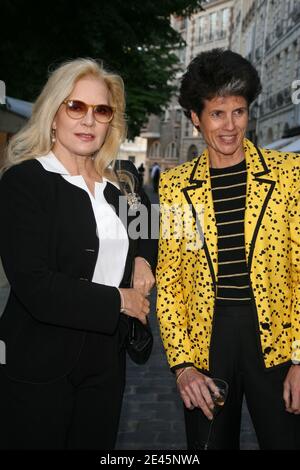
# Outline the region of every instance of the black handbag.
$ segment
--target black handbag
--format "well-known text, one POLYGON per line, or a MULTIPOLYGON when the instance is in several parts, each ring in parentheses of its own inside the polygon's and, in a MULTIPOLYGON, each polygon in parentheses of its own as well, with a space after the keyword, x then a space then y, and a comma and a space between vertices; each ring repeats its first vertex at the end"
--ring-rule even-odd
MULTIPOLYGON (((148 360, 151 354, 153 346, 153 336, 150 325, 147 317, 147 323, 143 324, 139 319, 125 315, 126 319, 128 328, 128 334, 126 338, 125 343, 126 349, 129 356, 136 364, 145 364, 148 360)), ((132 286, 133 282, 134 268, 132 270, 130 286, 132 286)))
POLYGON ((145 364, 148 360, 151 354, 153 346, 153 337, 151 329, 148 320, 146 325, 136 318, 131 317, 127 317, 129 330, 128 335, 126 339, 126 349, 129 356, 136 364, 145 364))

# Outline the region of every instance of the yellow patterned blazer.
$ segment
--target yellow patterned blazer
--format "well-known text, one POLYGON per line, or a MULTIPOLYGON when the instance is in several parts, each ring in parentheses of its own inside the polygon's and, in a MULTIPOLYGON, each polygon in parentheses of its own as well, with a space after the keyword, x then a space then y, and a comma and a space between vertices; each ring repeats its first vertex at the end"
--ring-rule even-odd
MULTIPOLYGON (((207 148, 201 156, 165 172, 161 176, 159 189, 161 209, 159 252, 157 271, 157 311, 161 334, 170 367, 191 364, 202 370, 209 370, 209 351, 212 329, 218 272, 217 231, 209 173, 209 160, 207 148)), ((262 361, 267 369, 294 359, 300 359, 300 155, 256 148, 249 140, 245 139, 244 144, 247 172, 247 189, 244 227, 246 258, 254 300, 253 304, 257 321, 257 333, 260 339, 262 361)))

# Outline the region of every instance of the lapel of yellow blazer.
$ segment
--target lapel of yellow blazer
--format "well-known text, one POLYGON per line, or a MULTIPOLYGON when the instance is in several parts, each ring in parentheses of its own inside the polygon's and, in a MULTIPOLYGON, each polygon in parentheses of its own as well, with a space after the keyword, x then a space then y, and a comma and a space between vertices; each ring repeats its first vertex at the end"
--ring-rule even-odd
MULTIPOLYGON (((218 261, 217 244, 217 229, 213 201, 209 169, 209 158, 207 148, 195 162, 190 176, 189 183, 183 190, 186 200, 192 209, 196 224, 201 240, 204 239, 203 247, 207 260, 214 287, 216 291, 218 261), (203 227, 199 222, 197 215, 197 209, 200 203, 204 205, 204 218, 203 227)), ((244 138, 244 146, 247 171, 247 187, 245 217, 245 245, 247 262, 250 273, 257 235, 270 198, 275 185, 275 181, 264 177, 271 172, 260 150, 253 145, 250 141, 244 138)))
POLYGON ((186 186, 183 190, 185 197, 188 203, 192 208, 197 228, 199 231, 200 239, 203 240, 203 247, 207 260, 215 292, 216 292, 217 266, 217 228, 215 219, 213 202, 209 169, 209 162, 208 151, 206 148, 201 156, 196 160, 191 173, 188 186, 186 186), (203 225, 199 224, 200 217, 197 217, 197 207, 199 209, 199 205, 203 205, 204 210, 203 225), (209 231, 209 237, 207 235, 209 231))
POLYGON ((270 175, 271 170, 269 169, 260 149, 254 146, 249 140, 245 139, 244 142, 244 146, 247 170, 247 190, 245 216, 245 244, 246 256, 249 272, 250 273, 252 265, 253 255, 258 234, 261 225, 270 199, 276 183, 270 175))

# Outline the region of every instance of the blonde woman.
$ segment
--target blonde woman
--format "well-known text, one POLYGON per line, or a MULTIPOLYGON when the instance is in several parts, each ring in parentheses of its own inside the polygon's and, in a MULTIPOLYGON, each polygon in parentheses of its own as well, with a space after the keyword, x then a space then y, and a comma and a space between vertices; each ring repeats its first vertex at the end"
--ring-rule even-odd
POLYGON ((115 444, 124 386, 125 366, 124 335, 120 320, 120 311, 145 323, 149 310, 149 302, 146 297, 154 283, 153 271, 155 260, 155 244, 148 240, 133 240, 124 221, 118 216, 121 193, 117 177, 111 167, 125 134, 124 110, 125 106, 123 81, 120 77, 105 70, 95 61, 87 58, 66 62, 53 72, 35 104, 32 116, 26 127, 10 141, 0 184, 0 204, 2 228, 0 238, 0 251, 4 269, 11 286, 11 293, 4 313, 0 320, 0 339, 6 343, 6 364, 0 367, 0 449, 112 449, 115 444), (133 265, 134 277, 133 287, 129 287, 133 265))

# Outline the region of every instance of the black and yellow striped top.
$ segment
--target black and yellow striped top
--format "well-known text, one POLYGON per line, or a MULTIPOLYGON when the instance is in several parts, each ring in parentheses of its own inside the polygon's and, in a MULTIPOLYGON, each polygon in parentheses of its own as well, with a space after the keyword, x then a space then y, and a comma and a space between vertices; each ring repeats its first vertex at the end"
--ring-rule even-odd
POLYGON ((218 303, 230 304, 239 302, 246 303, 251 300, 249 282, 249 276, 247 268, 245 252, 244 225, 247 173, 245 159, 236 165, 224 168, 210 168, 211 183, 218 234, 218 275, 217 294, 216 299, 218 303))

